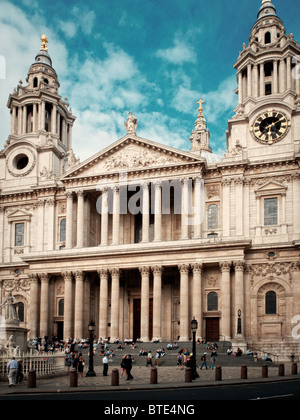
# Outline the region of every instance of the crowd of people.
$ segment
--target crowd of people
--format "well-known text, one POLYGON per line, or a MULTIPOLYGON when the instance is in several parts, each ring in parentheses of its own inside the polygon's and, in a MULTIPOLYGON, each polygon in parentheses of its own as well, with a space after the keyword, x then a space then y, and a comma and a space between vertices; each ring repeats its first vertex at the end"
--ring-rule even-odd
MULTIPOLYGON (((40 352, 64 352, 65 356, 65 366, 67 371, 76 370, 81 378, 83 377, 84 367, 86 363, 84 359, 83 353, 85 349, 90 349, 90 344, 88 339, 69 339, 65 341, 60 341, 53 339, 50 343, 46 336, 44 339, 38 338, 33 341, 33 347, 40 352)), ((109 363, 112 363, 117 351, 118 352, 129 349, 136 349, 136 343, 132 340, 124 340, 122 344, 118 339, 113 342, 114 351, 108 338, 104 339, 94 340, 92 347, 93 349, 93 356, 99 356, 102 358, 103 376, 108 376, 109 363)), ((202 356, 198 356, 201 361, 197 365, 200 369, 214 369, 217 355, 218 347, 217 343, 206 343, 204 352, 202 356)), ((167 355, 164 348, 158 347, 154 353, 150 350, 149 351, 145 348, 140 349, 138 355, 139 358, 145 357, 145 367, 158 366, 160 359, 167 355)), ((7 366, 8 370, 9 386, 14 386, 18 383, 22 382, 23 377, 22 368, 22 362, 17 362, 14 357, 9 362, 7 366)), ((193 355, 188 348, 183 348, 177 353, 176 366, 176 370, 191 366, 195 369, 195 365, 193 355)), ((125 354, 122 358, 120 365, 121 373, 121 378, 126 375, 126 380, 133 380, 131 372, 133 366, 136 362, 134 358, 129 354, 125 354)), ((239 348, 234 352, 230 346, 227 350, 227 356, 242 357, 243 351, 239 348)), ((167 343, 166 350, 178 350, 178 344, 176 343, 167 343)), ((249 356, 258 356, 247 350, 245 354, 249 356)), ((272 362, 270 355, 267 355, 265 360, 272 362)))

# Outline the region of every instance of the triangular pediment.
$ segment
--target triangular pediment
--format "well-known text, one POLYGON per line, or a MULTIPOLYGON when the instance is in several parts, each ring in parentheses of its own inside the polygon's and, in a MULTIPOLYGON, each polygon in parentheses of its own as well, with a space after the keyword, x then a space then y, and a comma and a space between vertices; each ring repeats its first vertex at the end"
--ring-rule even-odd
POLYGON ((125 171, 134 171, 187 164, 195 162, 201 162, 205 159, 193 155, 189 152, 185 152, 175 149, 137 137, 130 136, 126 136, 107 148, 68 171, 63 176, 62 180, 77 177, 90 177, 113 173, 117 173, 125 171))
POLYGON ((18 209, 11 211, 7 216, 8 219, 13 220, 25 220, 30 219, 32 215, 29 213, 21 209, 18 209))
POLYGON ((279 183, 274 181, 271 181, 266 183, 257 189, 256 189, 255 193, 258 195, 274 194, 282 194, 286 192, 287 188, 287 187, 279 183))

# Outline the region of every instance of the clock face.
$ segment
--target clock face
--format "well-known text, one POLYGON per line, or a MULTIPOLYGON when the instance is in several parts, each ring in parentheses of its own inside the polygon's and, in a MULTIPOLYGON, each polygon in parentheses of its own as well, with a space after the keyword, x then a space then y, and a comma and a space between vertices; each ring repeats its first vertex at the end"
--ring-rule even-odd
POLYGON ((267 111, 259 116, 254 123, 252 127, 252 131, 256 140, 262 143, 271 145, 281 140, 286 133, 289 127, 289 123, 287 117, 281 112, 276 111, 272 110, 273 111, 267 111))

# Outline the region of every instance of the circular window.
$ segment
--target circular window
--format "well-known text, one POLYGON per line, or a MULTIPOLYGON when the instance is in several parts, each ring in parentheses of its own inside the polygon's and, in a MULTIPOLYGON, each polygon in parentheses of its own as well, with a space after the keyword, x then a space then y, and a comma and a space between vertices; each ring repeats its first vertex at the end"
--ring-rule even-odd
POLYGON ((29 160, 28 156, 24 154, 19 154, 21 155, 16 156, 14 160, 14 167, 18 170, 22 170, 26 168, 29 162, 29 160))
POLYGON ((36 156, 33 152, 29 147, 22 147, 17 150, 13 150, 7 158, 7 168, 10 174, 16 177, 22 177, 28 174, 32 171, 36 164, 36 156))

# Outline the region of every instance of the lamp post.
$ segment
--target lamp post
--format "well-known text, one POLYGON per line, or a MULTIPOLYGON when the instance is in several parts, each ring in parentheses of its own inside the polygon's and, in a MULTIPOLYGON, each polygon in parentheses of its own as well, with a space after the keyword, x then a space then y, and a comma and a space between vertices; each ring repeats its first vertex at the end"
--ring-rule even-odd
POLYGON ((191 322, 191 328, 193 336, 193 368, 192 366, 193 374, 193 379, 195 379, 199 377, 198 373, 197 372, 196 352, 196 332, 198 328, 198 323, 196 319, 195 320, 195 316, 191 322))
POLYGON ((88 328, 90 336, 89 339, 90 346, 89 355, 89 369, 86 375, 86 377, 95 377, 96 375, 96 374, 94 370, 93 356, 94 358, 93 350, 93 346, 95 327, 95 323, 92 321, 90 321, 88 328))

